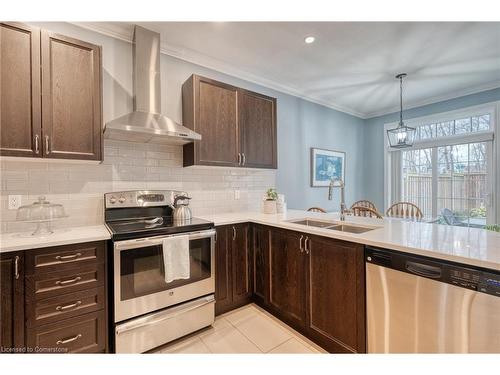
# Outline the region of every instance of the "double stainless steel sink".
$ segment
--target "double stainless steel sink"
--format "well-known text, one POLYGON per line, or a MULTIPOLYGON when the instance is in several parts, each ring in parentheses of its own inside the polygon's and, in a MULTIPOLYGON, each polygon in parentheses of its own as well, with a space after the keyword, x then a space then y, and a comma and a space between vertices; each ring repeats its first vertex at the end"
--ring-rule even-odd
POLYGON ((365 233, 372 230, 377 229, 377 227, 359 226, 358 225, 346 224, 333 221, 323 221, 311 219, 300 219, 288 220, 290 223, 326 229, 357 234, 365 233))

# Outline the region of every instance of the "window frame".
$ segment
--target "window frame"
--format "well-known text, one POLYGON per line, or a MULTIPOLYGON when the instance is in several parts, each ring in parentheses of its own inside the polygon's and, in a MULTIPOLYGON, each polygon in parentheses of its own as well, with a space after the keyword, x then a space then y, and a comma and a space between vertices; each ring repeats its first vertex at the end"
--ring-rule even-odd
POLYGON ((384 123, 384 206, 388 207, 394 202, 399 201, 401 197, 402 161, 402 151, 406 151, 427 148, 433 149, 432 187, 433 191, 432 217, 436 218, 438 214, 436 201, 437 197, 437 148, 442 146, 471 143, 487 142, 488 172, 488 189, 487 206, 488 210, 487 224, 496 223, 500 216, 500 205, 496 204, 500 199, 500 191, 493 186, 500 186, 500 173, 495 173, 499 165, 498 157, 500 156, 500 143, 495 138, 497 126, 500 122, 500 101, 479 105, 405 120, 406 125, 414 127, 422 125, 450 121, 468 117, 490 114, 490 130, 442 137, 438 137, 422 140, 416 140, 413 146, 403 149, 391 149, 386 134, 387 130, 397 126, 399 122, 384 123))

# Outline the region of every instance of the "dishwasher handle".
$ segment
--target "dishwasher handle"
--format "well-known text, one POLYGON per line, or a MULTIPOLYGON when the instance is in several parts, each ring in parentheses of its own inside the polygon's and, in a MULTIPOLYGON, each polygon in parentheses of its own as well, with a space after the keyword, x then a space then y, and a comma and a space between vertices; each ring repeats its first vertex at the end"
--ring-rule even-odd
POLYGON ((440 279, 442 275, 442 268, 412 261, 406 261, 405 267, 407 271, 413 274, 424 277, 435 279, 440 279))

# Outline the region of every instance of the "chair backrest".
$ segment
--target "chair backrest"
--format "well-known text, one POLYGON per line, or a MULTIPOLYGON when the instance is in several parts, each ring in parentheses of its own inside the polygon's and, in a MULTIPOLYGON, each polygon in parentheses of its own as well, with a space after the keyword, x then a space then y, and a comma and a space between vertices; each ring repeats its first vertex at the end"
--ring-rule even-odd
POLYGON ((419 220, 423 218, 423 214, 419 207, 412 203, 408 202, 397 202, 392 205, 387 209, 386 214, 387 216, 392 217, 404 218, 417 219, 419 220))
POLYGON ((352 206, 350 210, 351 214, 355 216, 368 217, 373 217, 382 219, 383 218, 381 214, 380 214, 375 210, 371 208, 362 206, 352 206))
POLYGON ((451 210, 447 208, 443 208, 441 211, 441 214, 446 224, 451 225, 457 225, 461 222, 460 221, 451 210))
POLYGON ((376 211, 378 211, 375 205, 375 204, 368 200, 358 200, 351 205, 351 209, 354 207, 366 207, 376 211))
POLYGON ((326 213, 327 211, 319 207, 312 207, 307 210, 307 211, 311 212, 315 212, 326 213))

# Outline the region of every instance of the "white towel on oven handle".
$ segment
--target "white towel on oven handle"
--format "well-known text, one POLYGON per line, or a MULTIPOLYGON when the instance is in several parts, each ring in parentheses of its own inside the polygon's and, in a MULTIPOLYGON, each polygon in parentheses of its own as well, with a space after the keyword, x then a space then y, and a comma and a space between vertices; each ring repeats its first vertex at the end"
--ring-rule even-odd
POLYGON ((165 274, 165 282, 169 283, 175 280, 182 279, 190 279, 190 266, 189 243, 189 235, 181 235, 179 236, 174 236, 163 239, 162 248, 163 246, 163 258, 165 274))

